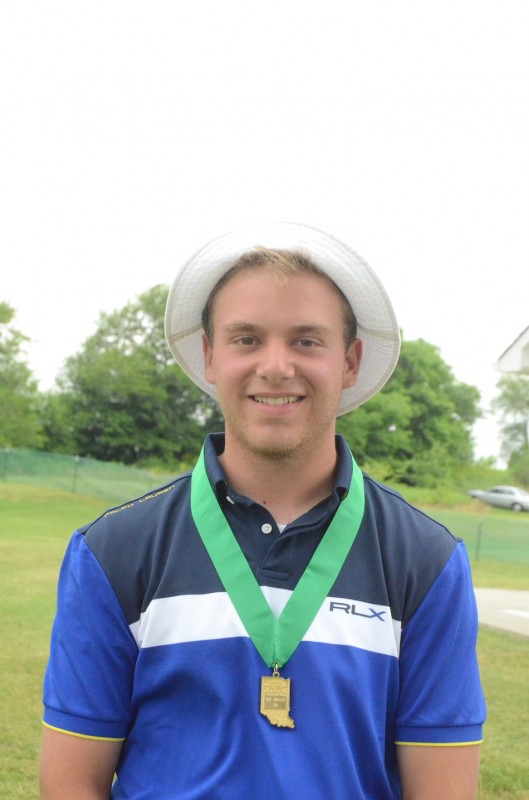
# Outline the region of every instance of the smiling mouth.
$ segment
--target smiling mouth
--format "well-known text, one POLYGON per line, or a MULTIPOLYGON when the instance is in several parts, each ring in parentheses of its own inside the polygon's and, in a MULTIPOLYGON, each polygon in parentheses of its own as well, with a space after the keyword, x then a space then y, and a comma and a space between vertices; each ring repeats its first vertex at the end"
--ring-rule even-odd
POLYGON ((269 405, 279 406, 296 403, 300 402, 303 398, 297 395, 276 397, 258 396, 254 395, 253 400, 258 403, 269 405))

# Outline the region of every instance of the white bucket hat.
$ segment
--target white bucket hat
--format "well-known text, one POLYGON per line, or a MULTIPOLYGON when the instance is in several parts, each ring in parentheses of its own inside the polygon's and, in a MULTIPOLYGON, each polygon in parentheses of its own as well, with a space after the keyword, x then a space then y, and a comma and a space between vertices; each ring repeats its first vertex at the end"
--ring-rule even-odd
POLYGON ((376 275, 363 259, 342 242, 325 232, 297 223, 272 222, 250 226, 224 235, 208 243, 181 266, 173 282, 168 298, 165 320, 165 332, 169 347, 177 363, 202 391, 216 399, 215 386, 207 382, 204 375, 201 314, 211 292, 220 279, 244 253, 262 247, 270 249, 301 250, 310 255, 319 268, 339 287, 351 305, 358 322, 358 336, 363 342, 363 356, 356 385, 343 390, 337 415, 343 414, 364 403, 384 386, 396 366, 400 348, 400 333, 394 312, 387 293, 376 275))

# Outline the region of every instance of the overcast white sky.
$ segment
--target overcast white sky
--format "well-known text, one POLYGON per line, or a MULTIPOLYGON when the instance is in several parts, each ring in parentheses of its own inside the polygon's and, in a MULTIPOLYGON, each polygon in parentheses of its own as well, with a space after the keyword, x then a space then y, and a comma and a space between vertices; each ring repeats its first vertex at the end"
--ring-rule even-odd
MULTIPOLYGON (((405 339, 424 338, 438 347, 458 379, 481 389, 485 408, 496 392, 495 360, 529 323, 529 4, 524 0, 443 0, 299 1, 201 0, 148 2, 6 0, 0 5, 0 297, 17 309, 16 326, 32 339, 27 358, 43 390, 51 386, 65 359, 94 331, 99 311, 119 308, 156 283, 170 283, 177 264, 211 237, 253 218, 298 220, 326 229, 350 243, 377 271, 391 295, 405 339)), ((477 455, 499 454, 495 424, 489 417, 475 428, 477 455)))

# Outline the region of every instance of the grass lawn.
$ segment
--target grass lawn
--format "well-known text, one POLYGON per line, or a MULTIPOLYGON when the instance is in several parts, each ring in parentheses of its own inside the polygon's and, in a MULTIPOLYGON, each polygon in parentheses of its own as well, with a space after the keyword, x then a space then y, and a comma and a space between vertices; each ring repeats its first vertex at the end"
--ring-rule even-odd
MULTIPOLYGON (((2 646, 0 650, 0 790, 1 800, 33 800, 37 798, 37 765, 41 726, 41 684, 47 658, 49 635, 54 611, 57 574, 65 547, 74 528, 99 515, 107 505, 105 500, 22 484, 0 482, 0 617, 2 621, 2 646)), ((529 800, 529 760, 527 753, 529 722, 529 639, 482 628, 478 648, 489 713, 482 759, 480 800, 529 800)), ((529 540, 521 538, 519 526, 528 520, 512 515, 494 515, 487 552, 482 544, 481 558, 472 564, 476 585, 529 589, 529 561, 523 557, 529 540), (499 544, 493 544, 492 537, 500 537, 499 544)), ((476 536, 480 517, 470 514, 445 520, 454 532, 466 537, 476 536)), ((473 555, 475 540, 469 542, 469 553, 473 555)))
POLYGON ((0 796, 5 800, 38 798, 36 775, 41 726, 41 685, 48 654, 48 640, 55 607, 55 592, 58 570, 67 541, 76 526, 97 516, 104 509, 105 501, 88 499, 81 496, 31 486, 0 483, 0 583, 2 590, 0 601, 0 617, 2 621, 2 645, 0 653, 0 796))
POLYGON ((481 756, 481 787, 480 800, 529 800, 529 755, 528 751, 529 711, 529 638, 481 627, 478 643, 478 654, 488 713, 481 756))

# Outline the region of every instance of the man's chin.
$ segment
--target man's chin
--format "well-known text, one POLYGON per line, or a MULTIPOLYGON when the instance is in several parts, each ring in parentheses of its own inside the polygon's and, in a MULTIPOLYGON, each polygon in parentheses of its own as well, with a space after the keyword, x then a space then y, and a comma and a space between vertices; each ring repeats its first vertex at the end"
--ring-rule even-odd
POLYGON ((235 436, 243 450, 264 461, 276 462, 277 463, 289 461, 299 456, 300 450, 304 450, 304 443, 293 439, 289 439, 263 435, 264 436, 248 436, 240 432, 235 436))
POLYGON ((266 461, 278 463, 284 463, 292 460, 299 456, 299 447, 292 447, 268 445, 253 447, 255 455, 266 461))

